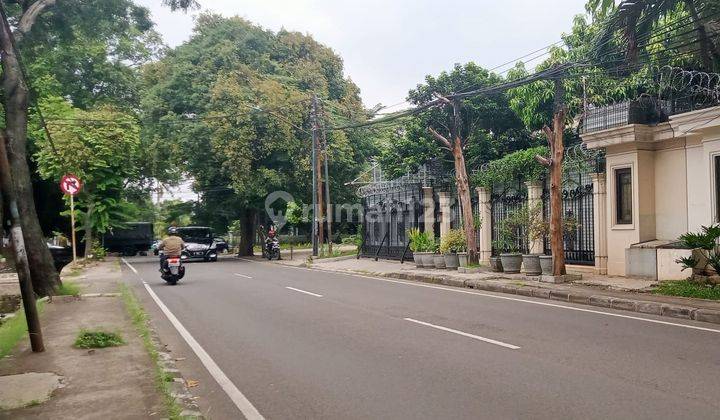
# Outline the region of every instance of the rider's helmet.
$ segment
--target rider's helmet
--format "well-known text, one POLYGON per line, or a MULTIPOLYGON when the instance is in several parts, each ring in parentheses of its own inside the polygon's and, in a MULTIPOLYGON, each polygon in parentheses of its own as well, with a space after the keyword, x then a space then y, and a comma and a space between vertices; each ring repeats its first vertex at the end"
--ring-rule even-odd
POLYGON ((169 235, 176 235, 178 234, 178 230, 177 227, 174 226, 170 226, 167 231, 169 235))

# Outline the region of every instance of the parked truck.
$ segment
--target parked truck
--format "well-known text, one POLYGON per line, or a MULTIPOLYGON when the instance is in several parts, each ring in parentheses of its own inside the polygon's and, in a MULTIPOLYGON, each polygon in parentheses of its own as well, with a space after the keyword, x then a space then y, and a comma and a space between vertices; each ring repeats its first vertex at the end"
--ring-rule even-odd
POLYGON ((133 256, 138 254, 145 255, 150 248, 154 240, 153 224, 149 222, 128 222, 121 228, 115 228, 107 232, 103 236, 103 247, 110 252, 118 252, 125 256, 133 256))

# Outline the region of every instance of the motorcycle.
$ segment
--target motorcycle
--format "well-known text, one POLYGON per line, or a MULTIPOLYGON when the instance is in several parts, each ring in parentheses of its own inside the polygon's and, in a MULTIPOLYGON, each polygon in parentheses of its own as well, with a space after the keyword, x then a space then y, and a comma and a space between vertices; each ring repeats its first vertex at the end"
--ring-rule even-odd
POLYGON ((173 256, 167 258, 166 262, 161 274, 161 278, 171 285, 175 285, 178 281, 184 277, 185 273, 185 268, 182 263, 182 259, 178 256, 173 256))
POLYGON ((277 238, 273 238, 273 239, 266 241, 266 248, 265 253, 268 260, 272 260, 274 258, 280 261, 280 246, 279 242, 277 238))

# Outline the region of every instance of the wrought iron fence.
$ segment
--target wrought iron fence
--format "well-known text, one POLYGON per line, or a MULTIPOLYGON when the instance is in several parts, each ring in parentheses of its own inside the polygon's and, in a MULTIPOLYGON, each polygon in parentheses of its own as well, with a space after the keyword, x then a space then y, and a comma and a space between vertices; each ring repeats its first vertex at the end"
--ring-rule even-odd
MULTIPOLYGON (((491 196, 491 220, 492 254, 496 255, 508 249, 499 249, 498 245, 501 235, 502 222, 515 211, 518 211, 527 204, 528 198, 527 188, 520 182, 517 186, 501 188, 495 187, 491 196)), ((529 247, 523 227, 515 227, 512 233, 513 241, 511 246, 523 253, 527 253, 529 247)))
MULTIPOLYGON (((573 264, 594 265, 594 230, 593 185, 589 174, 582 173, 566 176, 563 182, 562 203, 563 225, 563 246, 566 262, 573 264)), ((550 219, 550 194, 546 184, 542 197, 544 217, 546 221, 550 219)), ((545 236, 543 240, 545 254, 550 256, 551 252, 549 238, 545 236)))

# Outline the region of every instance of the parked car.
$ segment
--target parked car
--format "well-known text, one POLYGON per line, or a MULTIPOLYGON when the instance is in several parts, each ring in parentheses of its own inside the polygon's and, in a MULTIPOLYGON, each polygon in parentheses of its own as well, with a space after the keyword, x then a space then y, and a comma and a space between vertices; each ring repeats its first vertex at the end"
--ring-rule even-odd
POLYGON ((72 247, 68 246, 63 246, 48 244, 48 247, 51 253, 53 260, 55 268, 59 273, 65 265, 69 264, 72 260, 72 247))
POLYGON ((119 252, 126 256, 133 256, 139 254, 143 254, 150 250, 152 245, 154 236, 153 231, 153 224, 148 222, 127 222, 123 228, 116 228, 105 233, 102 239, 102 243, 106 250, 110 252, 119 252))
POLYGON ((178 235, 182 238, 185 243, 185 248, 182 254, 182 260, 188 260, 199 259, 205 261, 217 261, 218 252, 212 229, 208 227, 196 226, 180 227, 177 229, 178 235))
POLYGON ((225 239, 221 237, 214 238, 218 254, 219 253, 225 253, 229 251, 229 245, 225 239))

